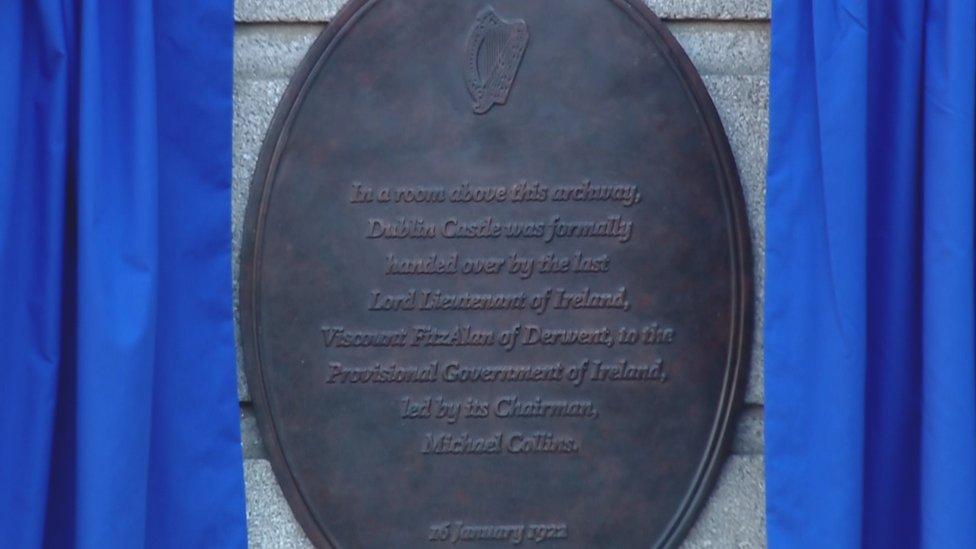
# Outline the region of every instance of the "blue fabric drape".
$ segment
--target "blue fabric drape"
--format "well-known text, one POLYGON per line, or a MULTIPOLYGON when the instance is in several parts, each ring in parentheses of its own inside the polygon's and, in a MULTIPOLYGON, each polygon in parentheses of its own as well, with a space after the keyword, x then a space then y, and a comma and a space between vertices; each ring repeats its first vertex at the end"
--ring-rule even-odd
POLYGON ((974 163, 976 159, 976 3, 971 0, 774 0, 772 20, 771 118, 767 205, 767 269, 765 333, 767 519, 771 548, 976 548, 976 330, 974 292, 974 163))
POLYGON ((234 365, 230 255, 230 193, 233 0, 159 0, 152 2, 13 0, 0 11, 0 442, 0 546, 16 548, 47 547, 241 547, 245 545, 243 486, 234 365))

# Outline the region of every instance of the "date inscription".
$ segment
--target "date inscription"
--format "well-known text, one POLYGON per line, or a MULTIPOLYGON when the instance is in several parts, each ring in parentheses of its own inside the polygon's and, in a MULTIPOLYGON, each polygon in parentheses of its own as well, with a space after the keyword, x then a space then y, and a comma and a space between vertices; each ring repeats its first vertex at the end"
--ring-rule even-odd
POLYGON ((432 542, 444 542, 452 544, 457 544, 467 542, 497 542, 518 545, 529 542, 539 544, 547 541, 564 540, 569 539, 569 530, 566 524, 561 523, 539 524, 477 524, 457 520, 433 524, 429 527, 428 540, 432 542))

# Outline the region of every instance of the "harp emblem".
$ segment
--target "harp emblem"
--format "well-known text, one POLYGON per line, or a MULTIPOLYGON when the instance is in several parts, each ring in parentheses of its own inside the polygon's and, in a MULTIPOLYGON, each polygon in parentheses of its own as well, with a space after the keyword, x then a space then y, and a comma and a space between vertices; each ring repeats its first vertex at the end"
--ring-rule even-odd
POLYGON ((525 51, 529 36, 527 25, 523 20, 505 21, 498 16, 490 6, 480 11, 468 36, 465 49, 465 76, 467 87, 474 101, 473 109, 476 114, 484 114, 496 104, 505 104, 525 51))

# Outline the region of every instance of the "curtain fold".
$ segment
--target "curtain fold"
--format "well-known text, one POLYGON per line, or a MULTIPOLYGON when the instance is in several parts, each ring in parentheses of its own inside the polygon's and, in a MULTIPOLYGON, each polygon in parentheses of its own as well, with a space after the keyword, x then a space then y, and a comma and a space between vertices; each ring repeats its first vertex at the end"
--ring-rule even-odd
POLYGON ((976 160, 976 4, 967 0, 774 0, 772 22, 770 154, 768 174, 765 333, 767 517, 770 547, 976 547, 976 336, 974 279, 974 164, 976 160))
POLYGON ((235 377, 230 260, 230 198, 233 7, 231 0, 159 0, 155 2, 15 0, 0 13, 0 241, 0 389, 0 539, 9 547, 240 547, 245 545, 243 482, 235 377))

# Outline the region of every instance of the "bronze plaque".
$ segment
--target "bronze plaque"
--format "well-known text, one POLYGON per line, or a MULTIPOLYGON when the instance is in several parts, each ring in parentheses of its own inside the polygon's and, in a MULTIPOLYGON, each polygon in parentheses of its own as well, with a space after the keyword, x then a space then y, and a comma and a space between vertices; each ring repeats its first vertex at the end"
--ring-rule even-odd
POLYGON ((274 470, 294 513, 313 542, 322 547, 367 548, 539 546, 622 548, 676 545, 691 525, 720 469, 747 366, 752 297, 749 240, 741 188, 723 129, 699 77, 667 29, 638 0, 352 0, 315 42, 280 103, 254 176, 247 216, 241 270, 242 336, 251 395, 274 470))

